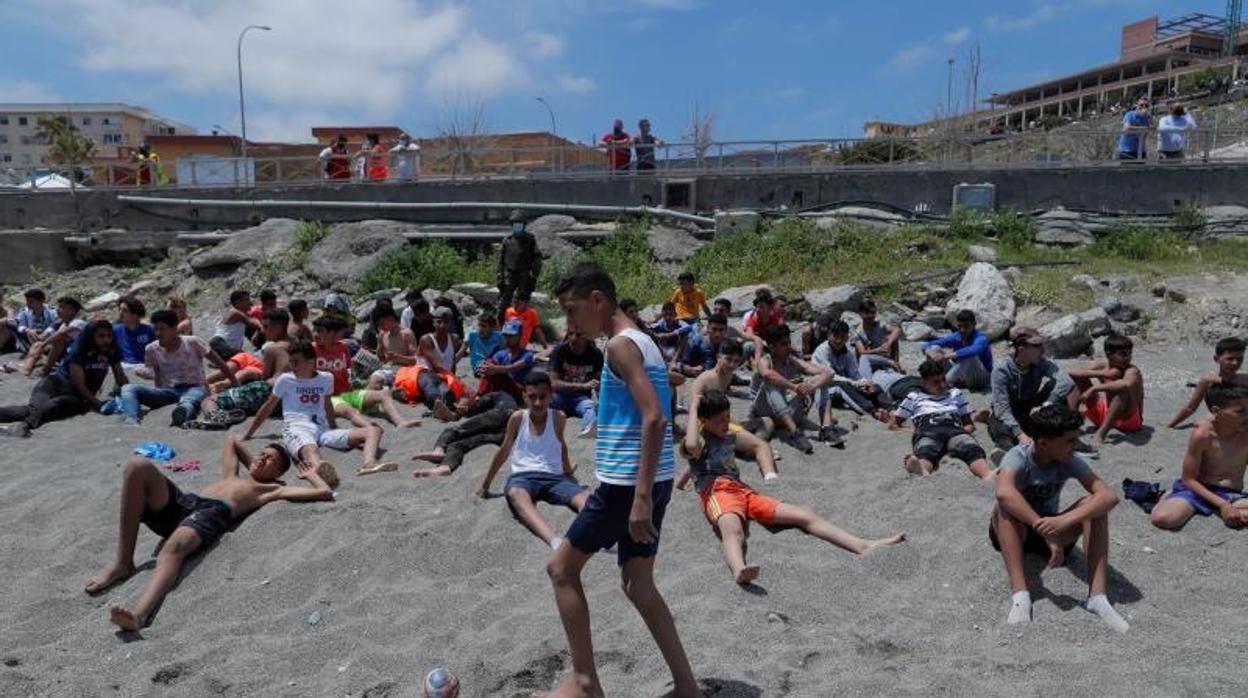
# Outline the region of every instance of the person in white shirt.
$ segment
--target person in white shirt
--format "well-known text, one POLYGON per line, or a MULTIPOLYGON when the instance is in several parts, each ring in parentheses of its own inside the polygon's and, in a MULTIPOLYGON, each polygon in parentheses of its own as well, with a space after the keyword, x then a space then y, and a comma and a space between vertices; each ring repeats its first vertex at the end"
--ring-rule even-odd
POLYGON ((504 494, 514 515, 527 529, 553 549, 557 549, 563 539, 555 534, 536 509, 536 502, 543 501, 556 506, 566 506, 579 513, 590 493, 576 481, 564 437, 567 417, 560 412, 549 410, 553 392, 550 376, 535 370, 525 379, 524 396, 528 409, 515 411, 508 420, 503 443, 497 452, 476 493, 479 498, 487 498, 493 478, 505 462, 511 465, 511 473, 504 487, 504 494))
POLYGON ((1197 125, 1193 116, 1187 113, 1184 107, 1180 103, 1172 106, 1170 114, 1161 118, 1158 124, 1158 154, 1161 159, 1184 159, 1187 145, 1187 132, 1196 129, 1197 125))
POLYGON ((420 160, 420 145, 414 142, 409 135, 403 134, 396 145, 390 149, 390 156, 397 179, 403 181, 415 181, 419 178, 421 161, 420 160))

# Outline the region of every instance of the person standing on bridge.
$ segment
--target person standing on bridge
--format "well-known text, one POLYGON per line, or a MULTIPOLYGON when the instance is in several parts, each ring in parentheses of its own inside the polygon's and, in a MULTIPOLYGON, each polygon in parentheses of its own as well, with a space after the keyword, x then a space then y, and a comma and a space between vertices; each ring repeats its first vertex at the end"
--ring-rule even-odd
POLYGON ((1180 104, 1173 104, 1169 115, 1162 117, 1158 124, 1158 154, 1161 159, 1174 160, 1180 160, 1184 159, 1187 142, 1187 131, 1198 128, 1196 122, 1192 115, 1187 113, 1185 107, 1180 104))
POLYGON ((1121 134, 1118 140, 1116 156, 1119 160, 1147 160, 1145 137, 1151 126, 1150 101, 1146 98, 1140 98, 1137 102, 1135 108, 1124 115, 1121 134))
POLYGON ((631 158, 630 148, 633 143, 629 135, 624 129, 622 119, 616 119, 613 124, 613 130, 602 137, 602 145, 607 151, 607 160, 608 170, 612 172, 628 172, 631 158))
POLYGON ((510 216, 511 229, 508 237, 503 241, 500 254, 497 283, 500 292, 498 308, 500 324, 505 321, 503 315, 508 307, 512 305, 513 298, 517 293, 532 294, 541 269, 542 260, 535 237, 528 231, 523 214, 518 210, 513 210, 510 216))
POLYGON ((652 134, 650 120, 643 118, 638 123, 639 133, 633 140, 635 167, 638 172, 656 170, 655 150, 656 146, 663 146, 664 142, 652 134))
POLYGON ((420 166, 420 145, 414 142, 408 134, 404 133, 399 137, 399 141, 390 151, 396 177, 401 181, 415 181, 419 178, 420 166))

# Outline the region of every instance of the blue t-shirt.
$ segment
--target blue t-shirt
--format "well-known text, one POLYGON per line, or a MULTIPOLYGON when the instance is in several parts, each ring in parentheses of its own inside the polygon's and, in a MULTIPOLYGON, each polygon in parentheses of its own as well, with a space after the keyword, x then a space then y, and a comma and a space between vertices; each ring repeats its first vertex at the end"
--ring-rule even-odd
POLYGON ((511 351, 507 349, 503 349, 493 354, 490 358, 495 364, 502 365, 509 365, 523 361, 523 367, 512 372, 508 375, 517 383, 522 384, 532 369, 535 361, 534 354, 526 349, 522 350, 518 355, 513 355, 511 351))
POLYGON ((100 353, 93 347, 87 348, 83 346, 83 342, 91 342, 93 337, 88 333, 80 333, 70 346, 56 368, 56 375, 67 386, 71 384, 69 364, 77 364, 83 370, 86 387, 93 393, 98 392, 109 372, 113 362, 118 360, 115 347, 112 352, 105 354, 100 353))
POLYGON ((470 365, 474 373, 486 360, 501 349, 503 339, 501 333, 494 331, 487 338, 483 338, 477 329, 472 329, 467 333, 466 344, 469 350, 470 365))
POLYGON ((146 359, 145 352, 146 346, 157 339, 154 328, 150 324, 142 323, 132 330, 128 328, 122 323, 114 323, 113 330, 116 345, 119 351, 121 362, 127 364, 144 364, 146 359))
POLYGON ((718 347, 713 346, 710 341, 705 335, 691 333, 680 362, 686 367, 699 367, 705 370, 711 370, 717 361, 718 353, 718 347))
POLYGON ((1010 450, 1003 458, 1000 464, 1000 469, 1011 469, 1015 471, 1015 486, 1028 502, 1036 513, 1042 516, 1052 516, 1059 513, 1061 490, 1068 479, 1079 479, 1092 473, 1089 467, 1080 457, 1074 456, 1069 462, 1053 464, 1043 467, 1038 466, 1033 459, 1034 445, 1019 445, 1010 450))
MULTIPOLYGON (((1117 151, 1121 153, 1128 153, 1134 155, 1144 155, 1143 138, 1144 134, 1140 132, 1129 132, 1120 134, 1117 151)), ((1151 125, 1151 116, 1146 112, 1134 109, 1124 115, 1123 126, 1140 127, 1146 127, 1151 125)))

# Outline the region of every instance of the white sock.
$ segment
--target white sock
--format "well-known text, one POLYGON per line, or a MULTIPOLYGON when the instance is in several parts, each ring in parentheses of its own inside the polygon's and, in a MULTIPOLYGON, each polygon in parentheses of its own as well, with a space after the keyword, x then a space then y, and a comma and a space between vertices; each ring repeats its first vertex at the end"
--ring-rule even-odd
POLYGON ((549 542, 549 544, 552 550, 558 550, 559 546, 560 546, 564 539, 562 537, 555 535, 557 536, 553 536, 549 542))
POLYGON ((774 480, 778 478, 778 473, 773 472, 764 474, 764 480, 767 481, 774 480))
POLYGON ((1032 603, 1030 595, 1028 591, 1021 591, 1012 594, 1012 606, 1008 615, 1007 624, 1029 623, 1032 619, 1032 603))
POLYGON ((1088 610, 1098 615, 1105 623, 1118 632, 1123 633, 1128 631, 1129 625, 1112 606, 1104 593, 1088 597, 1085 606, 1088 610))

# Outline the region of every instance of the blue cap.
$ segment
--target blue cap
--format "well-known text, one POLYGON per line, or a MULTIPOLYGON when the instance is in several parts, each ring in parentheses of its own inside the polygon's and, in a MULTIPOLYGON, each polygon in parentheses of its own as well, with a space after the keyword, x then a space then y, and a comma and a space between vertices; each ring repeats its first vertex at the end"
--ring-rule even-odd
POLYGON ((522 334, 523 328, 523 324, 521 320, 512 318, 504 324, 501 330, 501 334, 505 336, 522 334))

